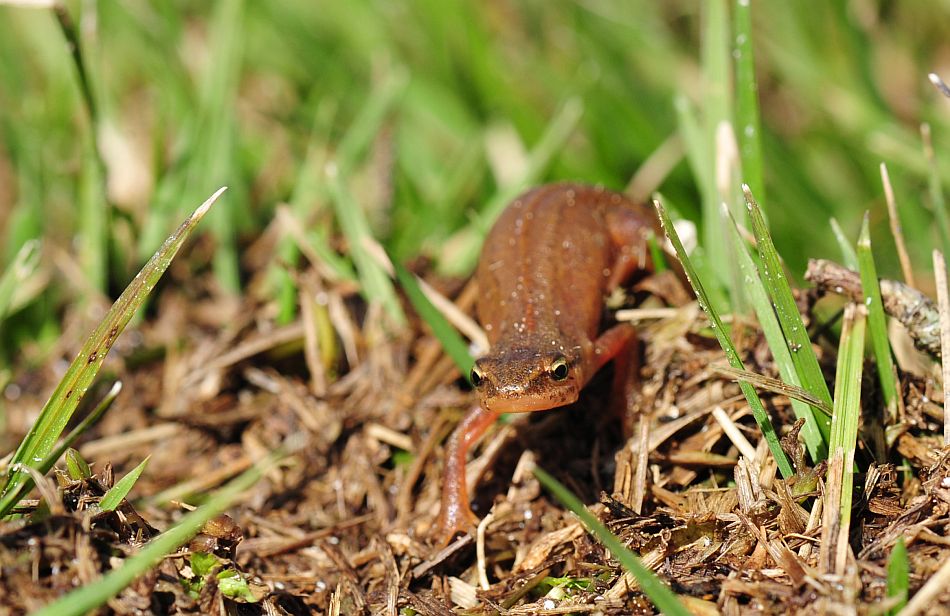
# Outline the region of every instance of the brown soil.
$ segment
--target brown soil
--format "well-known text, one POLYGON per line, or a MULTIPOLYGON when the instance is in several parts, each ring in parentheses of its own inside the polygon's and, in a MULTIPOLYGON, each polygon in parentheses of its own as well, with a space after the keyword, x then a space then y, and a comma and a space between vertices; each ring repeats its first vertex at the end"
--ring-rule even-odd
MULTIPOLYGON (((420 322, 394 333, 378 310, 366 306, 351 285, 335 284, 310 271, 298 276, 310 320, 275 326, 274 306, 258 301, 265 278, 252 277, 242 300, 223 298, 188 267, 185 255, 171 271, 143 325, 123 335, 99 378, 106 385, 121 378, 125 389, 102 421, 77 446, 97 473, 86 481, 71 481, 60 471, 21 508, 34 515, 0 524, 0 613, 23 614, 101 576, 186 512, 181 502, 195 503, 293 435, 305 442, 194 541, 111 601, 103 614, 413 614, 581 614, 651 614, 655 609, 609 554, 526 472, 533 461, 565 483, 698 614, 797 613, 878 613, 886 609, 887 560, 899 536, 908 546, 913 594, 948 557, 949 457, 941 448, 942 395, 930 377, 902 373, 904 407, 887 432, 872 366, 866 370, 862 446, 857 453, 859 474, 849 543, 838 563, 822 529, 823 470, 800 465, 793 481, 781 481, 738 386, 716 369, 725 359, 694 303, 688 303, 640 325, 643 343, 642 386, 626 421, 605 416, 609 379, 597 379, 575 407, 501 422, 482 442, 469 466, 482 471, 475 497, 477 515, 493 512, 484 534, 484 564, 479 565, 474 541, 465 537, 442 550, 428 538, 438 509, 444 440, 474 398, 452 363, 420 322), (226 597, 213 577, 195 586, 188 551, 212 551, 243 575, 259 602, 245 603, 226 597), (113 513, 99 513, 95 506, 105 489, 148 455, 152 457, 129 502, 113 513), (742 457, 712 412, 719 407, 757 451, 753 460, 742 457)), ((55 368, 19 369, 6 398, 7 450, 15 445, 60 377, 56 362, 55 368)), ((733 327, 748 370, 777 377, 758 330, 737 322, 733 327)), ((57 357, 71 359, 94 320, 72 313, 57 357)), ((787 397, 763 391, 763 402, 784 435, 795 425, 787 397)), ((475 293, 455 280, 431 282, 469 313, 475 293)), ((834 375, 834 342, 818 336, 827 375, 834 375)), ((934 614, 950 611, 946 593, 928 609, 934 614)))

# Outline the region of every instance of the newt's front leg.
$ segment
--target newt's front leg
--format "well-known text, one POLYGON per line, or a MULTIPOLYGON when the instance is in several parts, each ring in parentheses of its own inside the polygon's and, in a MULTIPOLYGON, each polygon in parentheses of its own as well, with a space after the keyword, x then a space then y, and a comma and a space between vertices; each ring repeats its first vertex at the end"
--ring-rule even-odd
POLYGON ((470 508, 466 480, 466 457, 470 448, 499 417, 498 413, 486 410, 479 406, 474 406, 465 416, 450 437, 446 447, 445 466, 443 476, 443 487, 440 512, 436 529, 436 537, 443 545, 448 543, 457 532, 472 533, 477 521, 470 508))
POLYGON ((628 437, 632 432, 632 419, 627 412, 629 403, 633 399, 634 391, 639 385, 639 340, 635 329, 630 323, 620 323, 605 331, 594 343, 595 362, 594 373, 610 360, 614 360, 614 374, 610 402, 612 415, 622 422, 624 436, 628 437))

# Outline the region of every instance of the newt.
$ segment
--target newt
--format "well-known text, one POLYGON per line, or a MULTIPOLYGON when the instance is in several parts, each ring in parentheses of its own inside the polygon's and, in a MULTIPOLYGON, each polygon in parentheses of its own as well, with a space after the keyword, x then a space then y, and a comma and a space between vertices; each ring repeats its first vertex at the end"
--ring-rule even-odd
POLYGON ((471 532, 477 520, 469 505, 465 468, 467 451, 503 413, 543 411, 573 403, 594 374, 610 360, 616 362, 611 405, 625 411, 637 372, 636 333, 634 326, 624 323, 602 328, 605 297, 639 270, 653 270, 647 240, 649 232, 660 233, 657 218, 649 205, 634 203, 624 195, 598 187, 561 183, 539 187, 524 193, 507 206, 486 237, 475 274, 479 289, 476 313, 490 344, 490 352, 476 361, 470 375, 478 403, 464 417, 447 442, 440 512, 436 528, 437 537, 446 544, 457 532, 471 532))

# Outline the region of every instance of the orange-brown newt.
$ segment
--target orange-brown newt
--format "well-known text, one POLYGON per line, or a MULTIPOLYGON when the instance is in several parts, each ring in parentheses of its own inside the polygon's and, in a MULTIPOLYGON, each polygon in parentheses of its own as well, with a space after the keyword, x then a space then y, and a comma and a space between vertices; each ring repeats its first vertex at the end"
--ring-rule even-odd
POLYGON ((479 286, 477 313, 492 349, 475 363, 470 377, 479 402, 462 420, 447 443, 441 507, 436 533, 444 543, 458 532, 470 532, 476 520, 469 506, 465 469, 466 452, 502 413, 540 411, 573 403, 594 374, 609 360, 615 359, 614 404, 625 409, 635 375, 636 332, 630 324, 619 324, 602 330, 605 297, 637 270, 652 269, 646 238, 649 232, 660 230, 652 208, 602 188, 570 184, 554 184, 533 189, 514 200, 501 215, 486 238, 475 275, 479 286))

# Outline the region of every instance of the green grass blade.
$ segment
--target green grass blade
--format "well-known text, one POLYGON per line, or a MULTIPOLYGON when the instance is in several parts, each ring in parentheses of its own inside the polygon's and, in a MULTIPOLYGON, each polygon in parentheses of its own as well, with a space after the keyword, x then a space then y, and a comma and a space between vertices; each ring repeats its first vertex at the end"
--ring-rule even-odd
MULTIPOLYGON (((384 121, 403 92, 409 80, 407 71, 401 67, 389 72, 379 87, 372 91, 340 143, 334 159, 339 174, 346 177, 365 153, 379 133, 384 121)), ((303 221, 310 213, 315 201, 319 201, 326 191, 326 186, 322 181, 321 170, 325 168, 325 149, 320 147, 329 129, 330 121, 328 117, 335 108, 328 105, 320 105, 316 111, 306 156, 302 164, 289 205, 292 212, 303 221)), ((278 323, 289 323, 296 313, 297 290, 293 279, 284 269, 285 265, 296 263, 297 248, 292 242, 284 242, 279 249, 278 261, 272 272, 279 304, 278 323)), ((307 236, 315 252, 325 255, 333 252, 323 236, 311 234, 307 236)))
POLYGON ((189 540, 211 519, 232 505, 242 493, 255 484, 263 474, 270 470, 284 454, 275 452, 230 482, 210 497, 206 503, 183 517, 177 524, 149 542, 141 551, 126 560, 121 567, 112 571, 97 581, 81 587, 67 594, 60 599, 35 612, 32 616, 80 616, 102 605, 165 557, 189 540))
POLYGON ((237 238, 242 222, 248 220, 247 213, 250 209, 245 186, 238 171, 238 132, 235 100, 239 98, 238 91, 246 41, 245 30, 245 0, 224 0, 214 3, 208 36, 209 54, 208 62, 199 82, 197 121, 191 128, 194 132, 193 159, 188 162, 184 194, 195 200, 212 186, 232 182, 232 196, 209 216, 209 228, 217 242, 211 263, 216 279, 226 291, 237 294, 240 290, 240 269, 237 238))
POLYGON ((838 222, 836 218, 832 217, 829 222, 837 243, 841 252, 843 265, 856 272, 859 268, 857 253, 838 222))
POLYGON ((763 177, 763 161, 760 134, 761 129, 753 46, 753 31, 751 11, 751 3, 747 0, 736 0, 733 6, 733 18, 735 43, 734 47, 736 90, 735 110, 738 142, 744 180, 763 203, 766 201, 763 177))
POLYGON ((0 332, 2 332, 3 321, 9 312, 12 306, 16 290, 21 283, 34 273, 40 261, 40 243, 36 240, 29 240, 23 244, 10 264, 0 277, 0 332))
POLYGON ((641 562, 637 555, 630 550, 597 519, 583 504, 578 498, 552 476, 535 465, 531 470, 535 476, 561 503, 575 514, 595 537, 604 545, 626 570, 634 575, 643 591, 662 614, 669 616, 689 616, 690 613, 672 590, 641 562))
POLYGON ((103 167, 98 163, 93 144, 86 144, 87 153, 82 160, 81 175, 78 188, 78 206, 80 218, 78 232, 80 265, 90 287, 100 293, 106 293, 108 284, 108 256, 109 232, 111 225, 110 207, 107 201, 104 186, 103 167))
POLYGON ((925 123, 921 125, 921 135, 923 143, 924 152, 928 167, 928 189, 932 210, 937 221, 939 234, 941 239, 942 251, 945 255, 950 253, 950 220, 947 213, 940 172, 932 142, 930 125, 925 123))
MULTIPOLYGON (((742 186, 752 223, 752 227, 761 261, 763 278, 780 323, 802 387, 831 405, 832 398, 813 349, 784 271, 783 265, 775 248, 762 212, 747 186, 742 186)), ((826 422, 828 418, 816 417, 819 422, 826 422)))
MULTIPOLYGON (((94 409, 78 424, 69 433, 49 455, 36 467, 39 472, 44 475, 52 469, 57 460, 67 452, 73 443, 93 425, 97 422, 110 407, 122 389, 122 383, 117 381, 94 409)), ((34 485, 32 476, 27 476, 25 480, 14 489, 4 492, 0 500, 0 517, 8 512, 27 495, 34 485)))
POLYGON ((415 277, 400 263, 393 261, 394 272, 397 280, 411 303, 421 318, 427 323, 447 354, 451 357, 463 376, 469 381, 473 361, 465 341, 443 315, 427 298, 415 277))
POLYGON ((368 222, 363 211, 346 188, 336 166, 331 164, 326 171, 326 177, 337 220, 348 243, 350 252, 357 269, 363 293, 368 301, 381 303, 395 326, 402 327, 406 321, 391 281, 387 274, 368 252, 365 240, 371 238, 368 222))
POLYGON ((727 196, 720 194, 715 175, 715 162, 717 158, 717 135, 721 124, 732 123, 733 102, 732 98, 731 47, 729 40, 729 13, 727 0, 709 0, 702 4, 702 23, 701 44, 703 77, 702 130, 704 137, 704 150, 702 154, 712 163, 707 168, 709 187, 703 194, 703 246, 708 255, 711 266, 718 276, 721 283, 733 292, 730 282, 734 280, 734 265, 729 253, 729 247, 720 239, 726 235, 726 222, 721 215, 720 204, 727 196))
POLYGON ((678 126, 685 148, 687 160, 698 185, 704 203, 708 200, 717 201, 714 171, 714 159, 707 154, 713 147, 702 130, 697 110, 684 95, 679 95, 674 100, 674 106, 677 116, 678 126))
POLYGON ((840 513, 843 528, 850 524, 851 507, 853 498, 853 483, 855 471, 854 459, 860 415, 861 388, 863 368, 866 321, 866 312, 863 306, 851 304, 845 310, 844 325, 840 341, 836 375, 831 434, 829 446, 829 456, 843 455, 843 468, 840 513))
POLYGON ((102 511, 112 511, 125 499, 145 469, 150 459, 149 455, 131 471, 124 476, 111 487, 102 497, 99 504, 102 511))
POLYGON ((892 422, 897 420, 898 393, 899 387, 888 338, 886 318, 884 311, 875 263, 871 247, 868 213, 865 214, 857 246, 858 259, 865 304, 868 311, 868 323, 871 341, 876 361, 879 380, 887 409, 892 422))
MULTIPOLYGON (((670 240, 701 306, 709 318, 716 337, 723 349, 729 363, 733 368, 744 370, 744 366, 734 345, 726 332, 719 314, 710 304, 703 283, 699 278, 668 215, 659 200, 655 200, 654 204, 666 235, 670 240)), ((795 474, 792 466, 780 444, 778 436, 754 388, 746 381, 740 380, 739 385, 749 404, 757 423, 783 477, 788 478, 795 474)))
POLYGON ((93 473, 89 465, 77 450, 70 448, 65 453, 64 459, 68 476, 75 481, 80 481, 92 477, 93 473))
MULTIPOLYGON (((752 305, 782 379, 787 383, 797 387, 801 386, 789 348, 755 264, 734 220, 730 218, 731 241, 736 248, 738 264, 745 286, 745 292, 752 305)), ((808 404, 792 398, 791 403, 796 417, 805 421, 801 434, 812 460, 816 462, 827 458, 827 445, 830 429, 828 421, 818 421, 817 416, 825 417, 820 411, 814 411, 808 404)))
POLYGON ((655 273, 659 274, 669 269, 666 253, 663 250, 654 232, 650 231, 647 238, 648 246, 655 273))
MULTIPOLYGON (((11 462, 11 470, 3 490, 4 494, 15 490, 24 480, 26 473, 18 469, 19 465, 27 465, 35 468, 51 451, 74 411, 98 372, 105 357, 118 336, 136 311, 144 302, 184 242, 224 190, 222 187, 207 200, 170 236, 118 298, 104 318, 89 337, 59 383, 29 432, 18 448, 11 462)), ((5 515, 9 510, 0 509, 0 515, 5 515)))
POLYGON ((887 597, 892 598, 898 598, 898 603, 888 611, 889 616, 896 616, 906 604, 909 593, 909 564, 906 546, 904 539, 901 535, 897 540, 892 550, 888 561, 887 574, 887 597))
POLYGON ((346 176, 376 138, 387 115, 404 91, 409 81, 408 73, 403 67, 396 67, 389 70, 387 75, 378 88, 371 92, 362 108, 338 146, 335 160, 341 175, 346 176))
MULTIPOLYGON (((324 118, 330 106, 322 105, 317 110, 311 131, 306 152, 298 172, 288 206, 295 217, 302 221, 306 219, 323 186, 321 170, 325 167, 326 150, 321 146, 329 119, 324 118)), ((296 243, 285 239, 278 247, 277 259, 271 265, 268 275, 273 293, 278 302, 278 314, 276 319, 279 324, 288 324, 295 318, 297 309, 297 289, 295 280, 286 269, 297 264, 300 248, 296 243)), ((322 246, 326 251, 330 252, 329 246, 322 246)), ((298 237, 302 237, 304 233, 297 233, 298 237)), ((277 214, 280 216, 280 206, 277 214)))
POLYGON ((476 264, 484 235, 506 206, 526 188, 538 181, 545 170, 560 152, 577 127, 583 113, 583 105, 579 99, 571 98, 566 101, 529 154, 526 168, 522 176, 508 186, 501 186, 477 217, 477 221, 460 230, 447 241, 438 261, 439 271, 448 275, 465 275, 470 273, 476 264))

